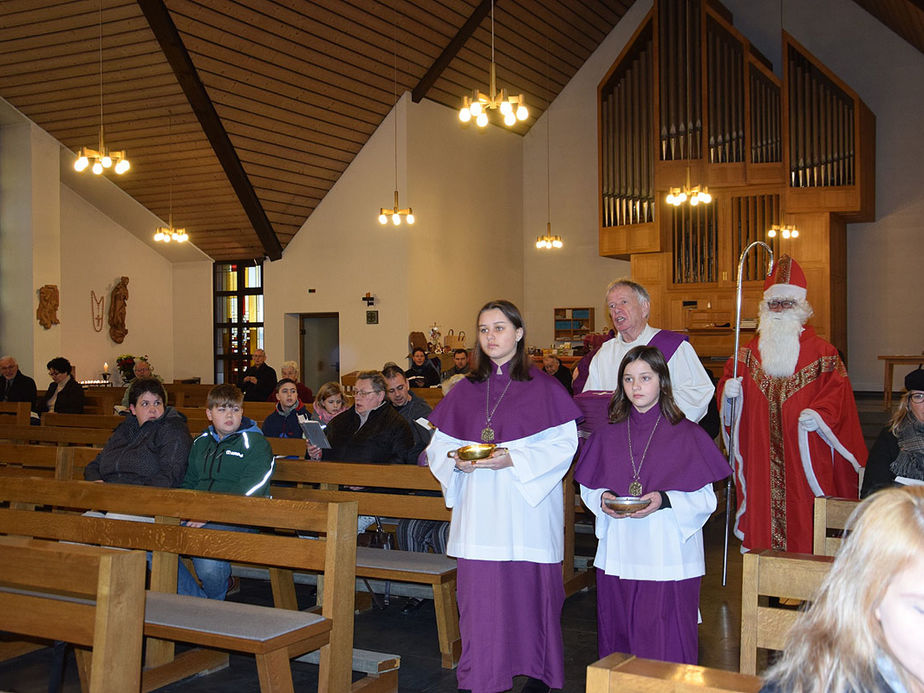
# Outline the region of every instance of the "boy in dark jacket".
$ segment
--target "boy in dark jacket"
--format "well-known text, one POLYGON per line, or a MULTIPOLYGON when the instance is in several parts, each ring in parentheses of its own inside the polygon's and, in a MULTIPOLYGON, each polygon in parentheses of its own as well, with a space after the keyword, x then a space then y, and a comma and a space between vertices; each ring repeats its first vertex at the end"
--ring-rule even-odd
MULTIPOLYGON (((268 496, 274 464, 273 452, 253 420, 242 416, 243 393, 233 384, 221 384, 212 388, 208 395, 206 414, 212 425, 192 442, 183 488, 250 496, 268 496)), ((223 600, 227 591, 231 570, 228 562, 193 557, 193 563, 202 586, 200 587, 182 565, 179 574, 178 593, 223 600)), ((188 526, 239 531, 249 531, 242 527, 187 521, 188 526)))
POLYGON ((275 394, 277 402, 275 411, 268 415, 263 422, 262 429, 264 436, 276 438, 303 438, 303 432, 299 422, 300 415, 304 421, 311 417, 298 395, 297 383, 289 378, 283 378, 277 383, 275 394))

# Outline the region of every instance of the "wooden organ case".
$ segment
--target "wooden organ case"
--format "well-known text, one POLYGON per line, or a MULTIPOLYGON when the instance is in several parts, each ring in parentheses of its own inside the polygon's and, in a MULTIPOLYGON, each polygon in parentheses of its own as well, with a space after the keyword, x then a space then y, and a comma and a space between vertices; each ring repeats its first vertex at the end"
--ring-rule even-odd
MULTIPOLYGON (((687 332, 701 357, 715 359, 714 370, 733 352, 737 264, 741 249, 757 239, 772 245, 776 257, 787 252, 803 266, 808 282, 808 299, 816 312, 809 323, 846 355, 846 222, 875 219, 875 116, 855 93, 786 32, 782 33, 783 79, 776 77, 769 62, 734 28, 729 10, 714 0, 658 0, 598 87, 598 109, 600 256, 630 260, 633 279, 643 284, 652 295, 651 325, 687 332), (664 201, 669 189, 705 183, 713 197, 712 204, 671 206, 664 201), (795 239, 767 238, 771 224, 795 225, 801 234, 795 239)), ((752 334, 760 302, 767 259, 763 252, 753 252, 745 266, 742 314, 744 343, 752 334)))

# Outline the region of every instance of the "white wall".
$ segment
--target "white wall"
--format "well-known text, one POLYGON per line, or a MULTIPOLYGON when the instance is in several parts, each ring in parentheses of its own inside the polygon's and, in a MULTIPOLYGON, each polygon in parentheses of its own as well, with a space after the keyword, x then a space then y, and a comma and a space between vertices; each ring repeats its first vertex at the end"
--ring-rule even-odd
POLYGON ((283 252, 282 260, 265 264, 266 347, 270 364, 277 365, 292 348, 283 316, 296 313, 337 312, 340 316, 341 372, 380 367, 389 359, 404 364, 410 330, 424 331, 435 321, 445 328, 466 329, 471 347, 474 312, 487 299, 500 295, 516 301, 523 301, 522 256, 518 241, 521 227, 521 137, 493 128, 482 134, 460 128, 453 111, 427 101, 414 105, 406 93, 283 252), (379 207, 392 207, 394 186, 394 118, 398 118, 398 182, 401 207, 412 206, 417 220, 414 226, 381 226, 377 220, 379 207), (380 324, 366 325, 366 304, 360 299, 368 292, 375 295, 380 324), (410 153, 410 170, 404 165, 410 153))
POLYGON ((576 74, 526 136, 524 140, 523 244, 527 326, 531 345, 549 347, 554 337, 553 308, 584 305, 595 307, 596 331, 607 329, 603 290, 612 279, 630 274, 629 262, 599 257, 599 237, 597 158, 597 86, 652 6, 651 0, 638 0, 576 74), (537 236, 545 234, 547 220, 547 185, 550 181, 552 233, 563 237, 564 247, 560 250, 539 250, 534 247, 537 236), (550 137, 550 170, 547 166, 547 133, 550 137), (552 174, 547 182, 548 169, 552 174))
MULTIPOLYGON (((173 379, 200 377, 202 383, 212 383, 214 379, 213 340, 212 264, 210 260, 173 263, 172 268, 173 291, 172 295, 173 315, 173 379)), ((154 363, 160 373, 160 363, 154 363)))
MULTIPOLYGON (((849 371, 854 389, 874 391, 882 389, 882 367, 878 354, 917 354, 924 348, 924 301, 920 301, 920 279, 924 262, 924 245, 921 221, 924 217, 924 139, 920 135, 920 121, 924 108, 924 55, 849 0, 786 0, 783 8, 784 28, 859 94, 876 116, 876 221, 869 223, 848 225, 848 331, 849 371)), ((777 0, 722 0, 734 15, 736 26, 780 68, 779 7, 777 0)), ((901 388, 901 378, 910 368, 896 368, 895 386, 901 388)))

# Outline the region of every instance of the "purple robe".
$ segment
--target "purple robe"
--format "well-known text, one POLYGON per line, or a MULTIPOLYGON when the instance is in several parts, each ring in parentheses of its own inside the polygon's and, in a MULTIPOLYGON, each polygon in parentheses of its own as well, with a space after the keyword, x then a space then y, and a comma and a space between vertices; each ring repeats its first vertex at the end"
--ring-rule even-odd
MULTIPOLYGON (((462 648, 457 674, 459 687, 478 693, 493 693, 510 689, 515 675, 525 675, 540 679, 556 689, 564 685, 564 654, 560 620, 564 594, 561 563, 473 560, 459 558, 458 563, 457 588, 462 648)), ((581 412, 558 380, 534 367, 530 368, 530 381, 512 381, 509 376, 509 362, 499 370, 494 366, 488 381, 477 383, 467 378, 457 383, 428 418, 441 432, 461 440, 481 442, 481 433, 487 424, 486 411, 495 410, 490 424, 498 444, 527 437, 580 418, 581 412)))

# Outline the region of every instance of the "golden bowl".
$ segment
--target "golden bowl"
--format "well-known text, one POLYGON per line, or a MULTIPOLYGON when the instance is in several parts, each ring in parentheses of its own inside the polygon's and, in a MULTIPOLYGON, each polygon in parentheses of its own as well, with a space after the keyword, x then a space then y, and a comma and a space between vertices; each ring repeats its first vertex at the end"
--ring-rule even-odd
POLYGON ((467 461, 471 461, 488 458, 497 446, 494 444, 471 444, 466 446, 462 447, 457 450, 457 454, 460 459, 467 461))
POLYGON ((605 499, 604 502, 609 508, 619 513, 632 513, 643 509, 651 503, 651 499, 644 499, 633 496, 623 496, 610 499, 605 499))

